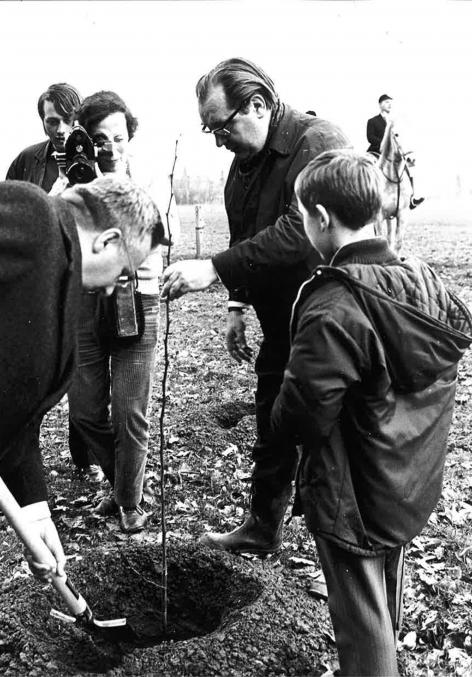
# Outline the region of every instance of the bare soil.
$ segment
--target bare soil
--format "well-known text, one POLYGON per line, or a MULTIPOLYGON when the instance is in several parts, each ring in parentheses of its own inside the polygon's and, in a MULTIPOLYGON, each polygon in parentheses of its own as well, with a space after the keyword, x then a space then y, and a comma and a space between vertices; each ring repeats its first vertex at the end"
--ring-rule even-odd
MULTIPOLYGON (((107 491, 106 484, 93 484, 78 475, 71 464, 67 443, 67 401, 61 402, 46 418, 42 427, 43 453, 53 515, 68 555, 68 573, 99 619, 125 616, 136 635, 114 638, 50 618, 50 608, 63 608, 55 592, 31 578, 16 537, 4 519, 0 520, 0 673, 6 675, 306 675, 330 674, 336 667, 336 655, 326 603, 314 591, 319 569, 315 545, 299 517, 286 527, 282 552, 265 559, 212 552, 197 545, 198 536, 208 529, 227 530, 240 523, 247 507, 250 470, 250 450, 255 434, 253 367, 234 363, 225 351, 226 293, 220 284, 205 293, 187 296, 171 305, 170 365, 165 426, 166 453, 165 474, 168 551, 168 628, 162 627, 162 565, 158 459, 162 353, 160 349, 150 415, 151 439, 146 500, 152 515, 147 532, 129 537, 121 532, 116 518, 95 518, 91 509, 107 491)), ((408 553, 405 615, 399 657, 402 675, 472 675, 472 461, 470 454, 472 363, 470 351, 462 361, 443 495, 426 529, 412 544, 408 553)), ((458 210, 448 219, 444 205, 429 207, 415 215, 405 239, 405 254, 412 251, 432 264, 461 299, 471 303, 472 212, 458 210)), ((204 207, 203 257, 227 247, 227 230, 221 207, 204 207)), ((183 237, 171 258, 194 257, 193 211, 182 207, 183 237)), ((256 348, 260 338, 255 318, 248 312, 248 341, 256 348)))

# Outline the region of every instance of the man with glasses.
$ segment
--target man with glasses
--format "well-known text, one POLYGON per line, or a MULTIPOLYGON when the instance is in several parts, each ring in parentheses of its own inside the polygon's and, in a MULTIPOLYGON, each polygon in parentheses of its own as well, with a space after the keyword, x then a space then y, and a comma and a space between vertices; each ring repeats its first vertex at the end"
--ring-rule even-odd
POLYGON ((98 290, 109 296, 121 277, 132 276, 141 263, 162 240, 164 229, 155 203, 147 193, 127 178, 102 177, 90 183, 69 188, 59 197, 48 196, 39 187, 18 181, 0 182, 0 361, 0 476, 22 507, 26 517, 44 540, 56 559, 58 574, 63 572, 64 554, 47 505, 47 494, 39 446, 39 429, 43 415, 57 403, 68 389, 77 360, 77 338, 81 289, 98 290))
POLYGON ((244 308, 252 304, 261 325, 263 340, 255 364, 257 377, 256 404, 257 438, 253 451, 254 469, 252 479, 250 515, 241 526, 227 534, 208 533, 200 540, 212 548, 262 554, 276 551, 281 545, 284 514, 291 496, 291 488, 297 461, 297 448, 280 444, 272 435, 270 425, 271 408, 280 388, 289 353, 289 324, 292 305, 298 289, 321 259, 307 240, 294 193, 294 182, 301 169, 322 151, 351 145, 340 129, 325 120, 298 112, 280 101, 273 82, 261 68, 245 59, 233 58, 222 62, 199 80, 196 89, 203 132, 213 135, 218 148, 223 146, 235 154, 225 188, 225 202, 230 230, 230 248, 205 261, 181 261, 169 266, 164 273, 163 295, 176 298, 187 292, 203 290, 219 278, 229 290, 227 334, 227 348, 237 362, 251 360, 252 351, 245 339, 244 308))

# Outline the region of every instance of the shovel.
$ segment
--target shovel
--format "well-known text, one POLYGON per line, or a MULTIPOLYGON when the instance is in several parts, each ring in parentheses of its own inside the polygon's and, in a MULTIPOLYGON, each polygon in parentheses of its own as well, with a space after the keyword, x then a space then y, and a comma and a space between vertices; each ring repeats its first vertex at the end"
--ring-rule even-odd
MULTIPOLYGON (((71 616, 52 608, 50 614, 54 618, 70 623, 75 623, 86 631, 100 634, 110 641, 116 642, 123 641, 132 641, 137 639, 136 633, 127 623, 126 618, 106 620, 97 620, 84 598, 77 592, 67 576, 52 575, 52 585, 60 595, 65 603, 71 616)), ((4 514, 20 539, 36 561, 55 565, 55 560, 49 549, 41 538, 25 519, 17 502, 1 478, 0 479, 0 509, 4 514)))

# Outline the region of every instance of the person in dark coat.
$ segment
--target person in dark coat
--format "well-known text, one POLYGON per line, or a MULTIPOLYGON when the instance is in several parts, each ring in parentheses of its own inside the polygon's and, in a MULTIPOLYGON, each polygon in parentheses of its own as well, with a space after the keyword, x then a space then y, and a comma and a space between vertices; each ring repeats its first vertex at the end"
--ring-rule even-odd
MULTIPOLYGON (((373 154, 377 157, 380 153, 381 145, 390 116, 392 98, 385 94, 379 97, 380 114, 368 120, 367 125, 367 138, 370 144, 367 151, 373 154)), ((411 182, 412 193, 409 205, 410 209, 414 209, 425 201, 425 197, 421 196, 417 198, 414 196, 415 188, 413 169, 415 163, 410 154, 405 154, 400 146, 397 138, 397 143, 406 160, 405 170, 411 182)), ((399 137, 396 132, 394 137, 399 137)))
POLYGON ((290 354, 281 389, 272 411, 273 433, 282 439, 301 443, 302 453, 298 476, 295 514, 304 514, 309 531, 314 535, 327 585, 329 607, 335 635, 342 675, 397 675, 395 643, 400 628, 404 548, 423 528, 440 497, 447 442, 454 406, 458 361, 472 341, 472 317, 464 304, 448 291, 433 270, 420 260, 399 259, 373 230, 381 208, 382 177, 372 157, 346 151, 328 151, 309 163, 297 178, 296 187, 306 233, 324 261, 300 290, 292 313, 290 354))
POLYGON ((392 102, 392 98, 386 94, 380 96, 378 101, 380 110, 379 114, 369 119, 367 123, 367 139, 369 143, 368 152, 379 154, 380 152, 380 147, 384 134, 391 110, 392 102))
POLYGON ((252 479, 250 515, 241 526, 227 534, 208 533, 200 541, 211 548, 258 553, 274 552, 281 546, 284 514, 291 495, 291 484, 298 458, 295 445, 281 445, 270 433, 270 412, 281 383, 289 349, 289 324, 291 308, 298 289, 319 259, 306 238, 294 193, 295 178, 301 169, 322 151, 349 145, 348 139, 340 129, 326 120, 298 112, 280 101, 273 82, 261 68, 244 59, 235 58, 222 62, 200 79, 197 85, 197 96, 204 133, 212 134, 218 147, 223 146, 235 154, 225 187, 225 203, 230 229, 230 248, 205 261, 181 261, 169 266, 164 273, 163 294, 175 298, 187 292, 205 289, 219 278, 228 290, 227 349, 237 362, 250 361, 252 352, 246 343, 244 311, 249 304, 255 309, 264 337, 254 366, 257 375, 256 408, 257 439, 253 449, 254 469, 252 479))
POLYGON ((82 287, 111 294, 121 275, 132 276, 139 265, 158 243, 164 232, 157 208, 149 195, 128 179, 103 177, 88 184, 73 186, 60 197, 51 197, 38 187, 26 182, 8 181, 0 183, 0 476, 57 560, 57 573, 63 574, 64 554, 47 505, 47 493, 39 445, 39 429, 43 415, 56 404, 68 389, 76 363, 78 315, 82 287))
MULTIPOLYGON (((65 143, 72 129, 75 114, 81 104, 82 98, 76 88, 67 83, 57 83, 49 86, 47 90, 39 96, 37 107, 38 113, 42 121, 43 129, 49 140, 26 147, 13 161, 9 168, 6 176, 6 180, 20 180, 29 182, 39 186, 49 193, 59 194, 68 184, 67 177, 59 169, 55 156, 56 152, 63 153, 65 149, 65 143)), ((70 447, 72 461, 82 476, 92 481, 101 481, 104 477, 102 470, 87 448, 71 443, 70 447)), ((70 430, 72 439, 77 437, 74 430, 70 430)))
POLYGON ((75 112, 80 106, 82 98, 78 91, 72 86, 66 83, 58 83, 49 86, 47 90, 40 95, 37 106, 44 130, 49 140, 27 147, 14 160, 7 171, 6 179, 27 181, 39 186, 49 193, 59 176, 58 165, 53 155, 55 151, 62 153, 65 149, 65 143, 72 128, 75 112))

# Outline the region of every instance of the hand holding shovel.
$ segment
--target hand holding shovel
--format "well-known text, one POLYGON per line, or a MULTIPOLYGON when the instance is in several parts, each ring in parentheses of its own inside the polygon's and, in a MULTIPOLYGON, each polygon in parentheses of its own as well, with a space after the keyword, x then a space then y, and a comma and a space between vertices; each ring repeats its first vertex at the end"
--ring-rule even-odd
POLYGON ((24 517, 17 502, 1 478, 0 479, 0 509, 4 514, 22 542, 30 553, 34 562, 47 567, 47 574, 45 574, 64 601, 68 609, 70 616, 54 609, 51 610, 51 615, 56 618, 67 622, 80 624, 86 631, 99 631, 112 641, 129 640, 135 639, 135 633, 127 623, 126 618, 100 621, 94 618, 92 611, 85 600, 75 589, 65 574, 57 575, 57 563, 51 551, 38 533, 24 517))

